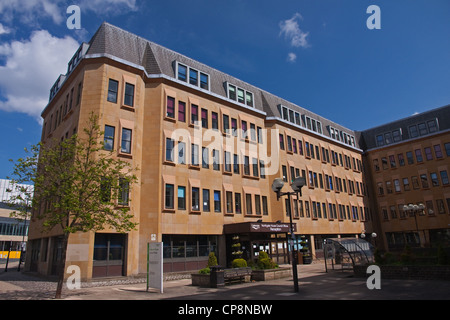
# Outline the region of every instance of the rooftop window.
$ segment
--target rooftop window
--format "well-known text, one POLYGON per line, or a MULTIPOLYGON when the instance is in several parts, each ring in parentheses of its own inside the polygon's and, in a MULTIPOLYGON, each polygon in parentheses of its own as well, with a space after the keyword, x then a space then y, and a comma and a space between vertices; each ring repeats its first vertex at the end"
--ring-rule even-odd
POLYGON ((210 86, 209 75, 196 69, 176 61, 176 78, 181 81, 188 83, 191 85, 210 91, 210 86))

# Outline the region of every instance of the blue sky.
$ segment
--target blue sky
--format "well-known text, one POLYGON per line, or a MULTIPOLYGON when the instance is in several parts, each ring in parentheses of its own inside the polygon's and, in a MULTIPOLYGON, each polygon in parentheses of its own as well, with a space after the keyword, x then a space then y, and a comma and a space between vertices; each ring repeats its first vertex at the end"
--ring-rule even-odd
POLYGON ((49 90, 58 76, 66 71, 68 62, 82 41, 88 42, 102 22, 106 21, 248 82, 354 130, 366 129, 420 112, 450 104, 450 0, 299 0, 295 1, 239 0, 218 1, 212 0, 153 0, 149 1, 137 0, 0 0, 0 136, 0 178, 4 178, 11 173, 12 167, 7 159, 23 157, 23 149, 40 141, 41 129, 40 114, 48 101, 49 90), (65 24, 70 15, 65 12, 72 3, 81 8, 81 30, 69 30, 65 24), (380 7, 381 29, 368 30, 366 22, 372 15, 366 12, 370 4, 380 7))

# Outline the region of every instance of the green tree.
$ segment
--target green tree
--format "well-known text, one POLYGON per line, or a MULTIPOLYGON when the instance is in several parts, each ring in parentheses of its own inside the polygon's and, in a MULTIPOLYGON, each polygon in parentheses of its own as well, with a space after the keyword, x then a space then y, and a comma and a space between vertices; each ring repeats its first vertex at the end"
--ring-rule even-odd
POLYGON ((117 158, 114 152, 105 151, 103 147, 102 133, 98 124, 98 117, 91 112, 89 119, 79 135, 75 133, 72 137, 59 142, 55 140, 34 146, 28 151, 29 157, 18 159, 14 164, 14 174, 18 183, 34 183, 34 195, 32 205, 33 217, 42 222, 43 232, 47 232, 57 227, 63 236, 62 262, 59 272, 59 278, 55 298, 60 298, 64 279, 66 254, 69 235, 73 233, 103 230, 108 227, 122 233, 135 229, 137 225, 129 211, 129 192, 133 184, 137 183, 136 170, 129 162, 117 158))

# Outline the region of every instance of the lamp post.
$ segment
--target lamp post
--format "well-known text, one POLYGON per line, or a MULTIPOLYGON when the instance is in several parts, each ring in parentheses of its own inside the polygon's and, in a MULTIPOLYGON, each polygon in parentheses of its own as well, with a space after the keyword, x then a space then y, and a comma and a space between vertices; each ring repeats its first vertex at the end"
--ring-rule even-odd
MULTIPOLYGON (((415 219, 416 230, 419 237, 419 246, 421 246, 421 244, 419 232, 417 217, 417 213, 418 214, 423 216, 425 207, 422 203, 420 203, 416 205, 414 204, 403 205, 403 210, 405 213, 409 213, 410 216, 413 215, 415 219)), ((425 230, 424 232, 424 241, 425 239, 425 230)))
POLYGON ((289 211, 290 227, 291 240, 292 262, 292 266, 294 285, 294 293, 299 291, 298 281, 297 264, 297 258, 293 250, 295 242, 295 235, 293 227, 291 205, 291 195, 297 195, 301 196, 301 188, 306 185, 306 181, 304 177, 296 177, 293 181, 291 185, 293 192, 280 192, 284 185, 284 181, 280 178, 275 178, 272 184, 272 189, 277 195, 277 200, 279 200, 281 196, 288 195, 289 207, 288 213, 289 211))

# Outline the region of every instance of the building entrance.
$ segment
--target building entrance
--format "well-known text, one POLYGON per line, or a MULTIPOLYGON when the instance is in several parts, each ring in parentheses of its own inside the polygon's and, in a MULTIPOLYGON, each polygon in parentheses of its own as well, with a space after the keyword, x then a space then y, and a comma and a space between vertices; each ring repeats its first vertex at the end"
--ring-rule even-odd
POLYGON ((125 275, 125 261, 126 235, 122 234, 104 234, 100 233, 95 235, 93 266, 93 272, 92 277, 106 277, 121 276, 125 275))
MULTIPOLYGON (((239 240, 241 254, 239 256, 247 261, 256 262, 260 251, 265 251, 274 262, 278 264, 290 264, 290 257, 288 247, 288 233, 290 229, 289 223, 273 223, 251 222, 245 223, 230 224, 224 226, 224 232, 226 236, 227 256, 227 265, 230 266, 232 262, 237 256, 232 253, 237 251, 232 248, 236 243, 235 238, 239 240)), ((297 226, 294 223, 294 232, 297 226)))

